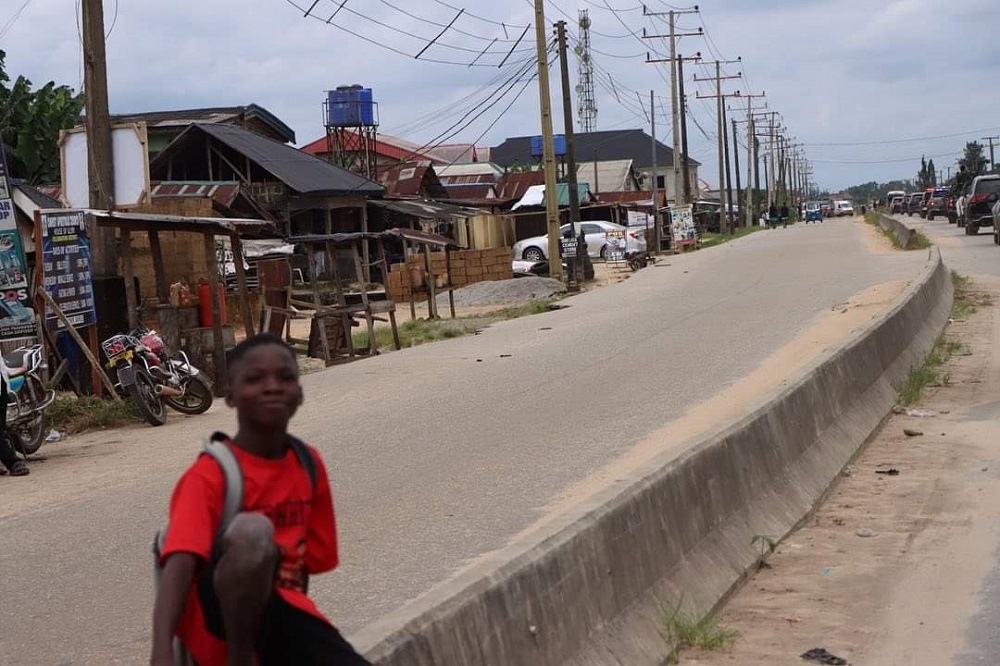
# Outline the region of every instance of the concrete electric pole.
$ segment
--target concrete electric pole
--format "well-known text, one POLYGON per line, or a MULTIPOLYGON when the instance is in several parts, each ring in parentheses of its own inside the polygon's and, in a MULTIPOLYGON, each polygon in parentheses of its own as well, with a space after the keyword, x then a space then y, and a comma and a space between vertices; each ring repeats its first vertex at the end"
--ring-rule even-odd
MULTIPOLYGON (((571 101, 569 68, 567 52, 566 21, 560 21, 555 24, 559 51, 564 119, 564 129, 566 144, 566 153, 567 169, 566 180, 568 189, 569 211, 569 218, 573 239, 577 238, 577 225, 580 220, 580 211, 579 192, 577 184, 577 167, 575 155, 575 144, 573 118, 573 110, 571 101)), ((584 281, 582 257, 576 256, 570 263, 574 286, 578 285, 584 281)), ((580 250, 581 241, 578 245, 578 255, 580 250)))
POLYGON ((549 276, 555 279, 564 279, 560 254, 558 192, 549 78, 548 44, 544 11, 544 0, 534 0, 541 126, 543 145, 543 164, 545 183, 545 196, 548 238, 549 276))
POLYGON ((695 82, 710 81, 715 81, 716 95, 696 95, 701 99, 715 99, 717 103, 718 170, 720 213, 720 233, 729 225, 722 225, 723 216, 728 216, 728 207, 729 203, 726 199, 725 188, 726 188, 725 140, 726 132, 725 128, 724 109, 725 97, 739 95, 722 95, 722 80, 741 78, 741 74, 725 76, 721 74, 721 65, 726 64, 733 64, 741 61, 741 57, 736 60, 728 61, 715 61, 716 73, 714 77, 704 78, 694 77, 695 82))
POLYGON ((988 142, 989 151, 990 159, 990 171, 996 170, 996 163, 994 159, 994 141, 1000 140, 1000 136, 990 136, 984 137, 981 140, 988 142))

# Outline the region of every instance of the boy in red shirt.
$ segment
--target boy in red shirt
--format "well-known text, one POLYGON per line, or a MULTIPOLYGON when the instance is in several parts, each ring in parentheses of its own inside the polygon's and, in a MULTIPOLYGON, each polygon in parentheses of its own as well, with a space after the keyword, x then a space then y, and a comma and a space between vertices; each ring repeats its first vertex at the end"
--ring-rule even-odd
POLYGON ((179 480, 171 499, 169 524, 161 554, 162 572, 154 610, 152 665, 174 666, 173 640, 176 635, 198 666, 339 665, 368 665, 319 611, 305 593, 309 575, 333 570, 338 562, 334 512, 327 474, 317 450, 307 447, 315 463, 315 484, 288 441, 287 425, 303 399, 295 353, 277 336, 261 334, 240 343, 230 354, 226 403, 237 410, 238 433, 226 443, 235 455, 244 479, 243 507, 217 540, 225 497, 225 475, 213 457, 202 454, 179 480))

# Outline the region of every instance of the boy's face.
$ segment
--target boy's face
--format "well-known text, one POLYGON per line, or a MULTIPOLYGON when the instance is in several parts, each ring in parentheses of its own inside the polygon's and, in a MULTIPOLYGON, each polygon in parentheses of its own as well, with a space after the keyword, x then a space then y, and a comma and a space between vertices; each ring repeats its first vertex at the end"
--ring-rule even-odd
POLYGON ((226 401, 229 406, 236 408, 239 420, 249 425, 267 429, 284 428, 302 402, 303 395, 299 379, 297 363, 288 349, 274 344, 265 344, 249 350, 231 370, 230 386, 226 401))

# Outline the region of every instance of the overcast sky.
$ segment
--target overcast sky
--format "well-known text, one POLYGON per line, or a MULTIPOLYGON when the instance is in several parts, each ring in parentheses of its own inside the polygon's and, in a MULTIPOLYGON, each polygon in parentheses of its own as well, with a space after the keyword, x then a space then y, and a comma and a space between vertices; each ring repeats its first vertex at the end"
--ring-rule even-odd
MULTIPOLYGON (((354 82, 373 87, 380 106, 381 130, 422 144, 457 131, 451 140, 496 145, 506 137, 539 133, 538 86, 516 78, 534 54, 534 29, 516 43, 533 19, 532 0, 351 0, 328 22, 341 0, 318 0, 309 18, 303 16, 314 0, 174 0, 154 3, 105 0, 111 111, 117 113, 258 103, 294 128, 299 146, 322 135, 322 91, 354 82), (419 60, 413 59, 458 13, 465 10, 419 60), (519 83, 480 116, 479 112, 507 89, 507 81, 519 83)), ((723 66, 723 74, 743 73, 745 78, 724 81, 724 93, 766 91, 768 109, 780 112, 789 135, 803 144, 820 187, 839 188, 868 181, 915 177, 923 153, 942 170, 953 165, 965 142, 1000 133, 1000 38, 1000 0, 703 0, 700 14, 678 18, 679 31, 693 32, 703 25, 708 37, 683 37, 678 50, 683 56, 700 52, 705 60, 743 58, 742 64, 723 66)), ((644 16, 640 0, 546 0, 546 22, 569 18, 571 38, 578 36, 577 9, 590 10, 597 77, 598 129, 649 128, 644 109, 651 89, 658 91, 658 128, 669 146, 669 81, 664 65, 645 64, 647 50, 654 58, 667 54, 665 40, 640 38, 643 27, 652 35, 668 32, 664 17, 644 16)), ((0 48, 7 50, 7 72, 26 75, 38 86, 49 80, 81 88, 82 72, 77 0, 0 0, 0 48)), ((699 175, 714 186, 717 181, 715 101, 696 98, 714 93, 714 84, 693 81, 714 74, 714 65, 686 65, 691 156, 704 164, 699 175)), ((662 0, 645 0, 650 12, 670 9, 662 0)), ((553 91, 558 90, 558 69, 553 70, 553 91)), ((557 132, 562 123, 556 96, 557 132)), ((746 100, 731 101, 745 110, 746 100)))

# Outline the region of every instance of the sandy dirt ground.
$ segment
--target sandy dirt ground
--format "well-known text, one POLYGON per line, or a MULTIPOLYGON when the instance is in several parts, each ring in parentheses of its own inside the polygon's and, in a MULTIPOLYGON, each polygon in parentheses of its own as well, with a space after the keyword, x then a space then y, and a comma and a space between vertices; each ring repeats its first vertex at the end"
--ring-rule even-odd
POLYGON ((681 664, 720 665, 728 664, 805 665, 801 653, 820 647, 856 666, 948 665, 965 649, 970 621, 980 607, 980 592, 1000 540, 1000 450, 996 443, 997 421, 1000 417, 1000 352, 995 351, 1000 324, 1000 308, 988 305, 1000 298, 1000 279, 977 278, 971 285, 973 299, 981 304, 973 315, 949 324, 945 339, 963 343, 940 369, 941 378, 909 412, 892 414, 879 433, 843 473, 822 508, 768 557, 769 568, 762 568, 728 603, 717 621, 741 634, 731 652, 683 653, 681 664))

